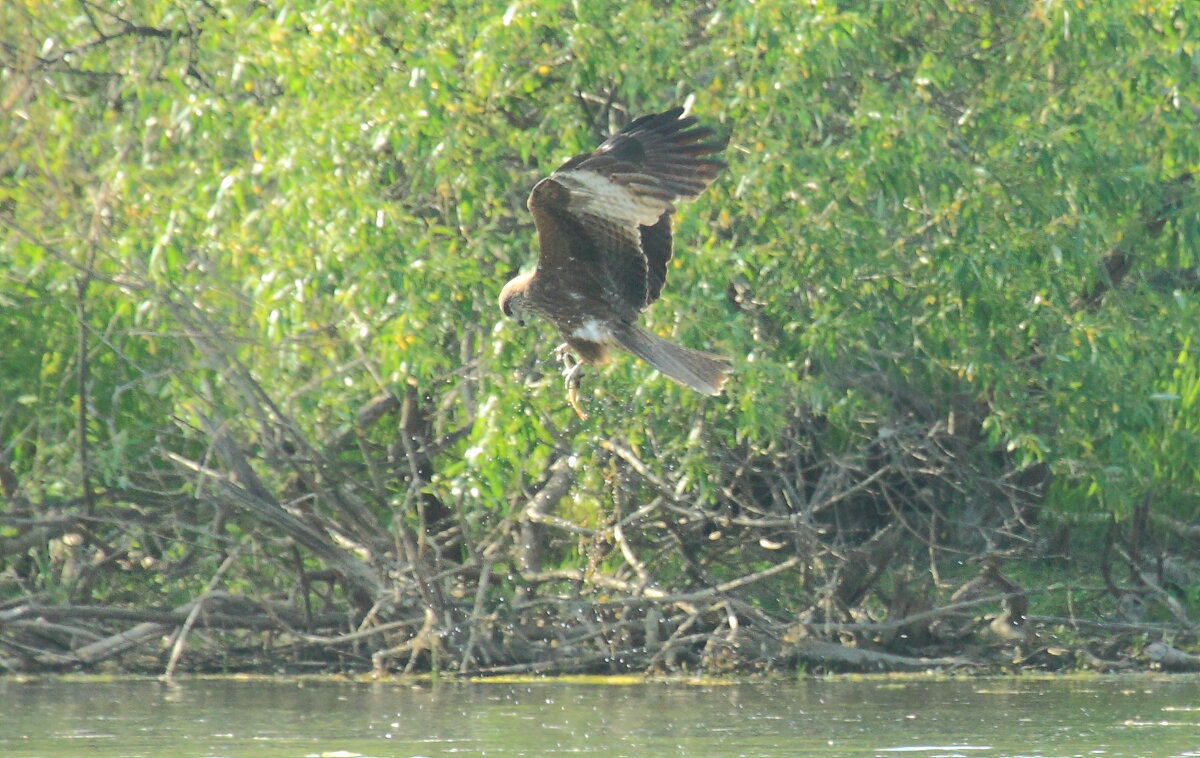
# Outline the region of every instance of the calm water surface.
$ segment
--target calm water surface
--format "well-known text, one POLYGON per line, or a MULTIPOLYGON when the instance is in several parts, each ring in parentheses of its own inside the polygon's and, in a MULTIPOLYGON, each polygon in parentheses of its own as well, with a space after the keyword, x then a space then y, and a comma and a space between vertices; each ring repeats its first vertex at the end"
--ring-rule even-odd
POLYGON ((945 682, 831 681, 716 685, 656 684, 613 686, 562 683, 409 685, 282 681, 192 680, 172 688, 153 681, 85 682, 0 680, 0 756, 15 758, 79 756, 176 758, 374 757, 603 755, 609 758, 661 756, 729 757, 856 756, 1001 757, 1115 756, 1200 758, 1200 679, 1144 676, 1077 680, 978 680, 945 682))

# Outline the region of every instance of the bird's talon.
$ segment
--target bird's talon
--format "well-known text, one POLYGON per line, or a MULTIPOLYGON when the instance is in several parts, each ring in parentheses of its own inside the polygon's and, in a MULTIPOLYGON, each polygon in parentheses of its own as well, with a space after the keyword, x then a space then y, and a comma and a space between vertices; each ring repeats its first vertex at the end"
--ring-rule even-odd
POLYGON ((576 363, 569 370, 565 371, 565 377, 568 402, 577 415, 582 420, 586 420, 587 416, 580 405, 578 391, 582 375, 582 370, 584 363, 576 363))

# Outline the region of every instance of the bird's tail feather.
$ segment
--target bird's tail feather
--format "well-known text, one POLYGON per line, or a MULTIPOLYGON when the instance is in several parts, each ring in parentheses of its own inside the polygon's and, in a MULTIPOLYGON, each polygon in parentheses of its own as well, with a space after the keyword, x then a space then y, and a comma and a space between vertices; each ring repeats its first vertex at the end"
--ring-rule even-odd
POLYGON ((719 393, 730 369, 728 360, 720 356, 683 347, 649 333, 634 325, 624 324, 614 330, 614 336, 624 348, 676 382, 708 395, 715 395, 719 393))

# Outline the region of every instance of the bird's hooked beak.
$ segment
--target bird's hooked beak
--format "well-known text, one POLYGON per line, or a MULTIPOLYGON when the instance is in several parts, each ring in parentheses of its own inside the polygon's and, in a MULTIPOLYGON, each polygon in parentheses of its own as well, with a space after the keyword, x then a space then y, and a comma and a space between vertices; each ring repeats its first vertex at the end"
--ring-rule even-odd
POLYGON ((500 304, 501 310, 505 317, 516 322, 518 326, 522 327, 526 326, 523 310, 517 297, 510 297, 506 298, 502 297, 500 304))

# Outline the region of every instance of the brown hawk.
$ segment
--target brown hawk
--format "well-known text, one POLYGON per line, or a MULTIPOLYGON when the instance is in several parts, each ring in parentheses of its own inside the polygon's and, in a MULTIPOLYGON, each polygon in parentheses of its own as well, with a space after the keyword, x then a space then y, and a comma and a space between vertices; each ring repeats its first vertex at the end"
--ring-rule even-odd
POLYGON ((569 401, 581 416, 576 394, 581 366, 608 362, 610 347, 622 347, 677 382, 705 394, 717 395, 729 369, 727 359, 674 344, 636 326, 639 313, 660 296, 672 254, 671 215, 678 200, 696 198, 726 164, 710 157, 724 149, 727 139, 711 139, 716 132, 677 108, 637 119, 602 143, 594 152, 573 157, 533 188, 527 203, 535 222, 541 249, 535 270, 508 281, 498 298, 502 313, 524 327, 528 315, 537 314, 552 322, 567 342, 559 350, 569 347, 580 359, 567 376, 569 401))

